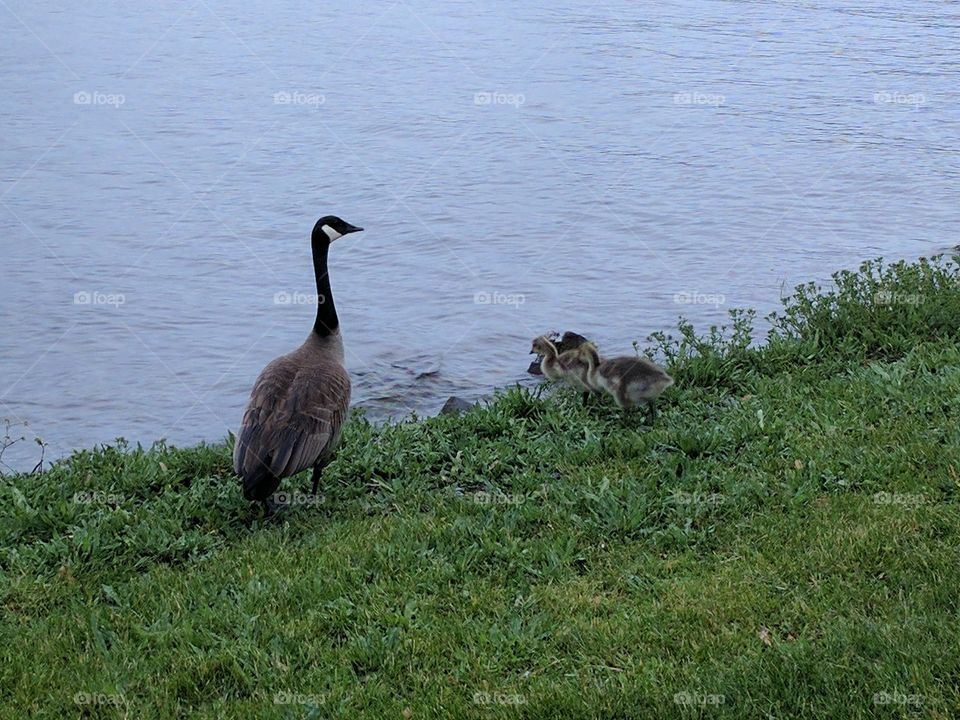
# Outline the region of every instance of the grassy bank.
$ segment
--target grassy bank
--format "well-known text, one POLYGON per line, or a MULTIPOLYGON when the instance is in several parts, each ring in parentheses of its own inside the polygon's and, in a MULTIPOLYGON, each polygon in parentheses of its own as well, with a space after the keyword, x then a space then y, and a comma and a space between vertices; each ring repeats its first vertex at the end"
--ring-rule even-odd
MULTIPOLYGON (((339 458, 328 470, 322 503, 299 506, 281 522, 265 522, 242 500, 226 447, 132 449, 120 446, 77 453, 40 476, 6 476, 0 484, 0 717, 399 718, 457 717, 790 718, 956 717, 960 712, 960 348, 960 279, 955 262, 937 259, 838 274, 833 292, 801 287, 758 344, 749 312, 736 315, 731 328, 697 336, 688 324, 656 341, 678 383, 665 396, 654 428, 625 424, 611 406, 584 409, 573 394, 513 390, 465 416, 376 428, 359 418, 350 423, 339 458)), ((306 493, 307 476, 286 486, 306 493)))

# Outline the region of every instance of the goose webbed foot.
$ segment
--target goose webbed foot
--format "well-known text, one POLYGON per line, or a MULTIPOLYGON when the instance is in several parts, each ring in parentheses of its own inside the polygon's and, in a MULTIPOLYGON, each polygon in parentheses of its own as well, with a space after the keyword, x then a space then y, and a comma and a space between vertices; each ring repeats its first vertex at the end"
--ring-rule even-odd
POLYGON ((290 509, 289 503, 275 501, 271 496, 261 501, 264 509, 264 519, 278 516, 287 513, 290 509))

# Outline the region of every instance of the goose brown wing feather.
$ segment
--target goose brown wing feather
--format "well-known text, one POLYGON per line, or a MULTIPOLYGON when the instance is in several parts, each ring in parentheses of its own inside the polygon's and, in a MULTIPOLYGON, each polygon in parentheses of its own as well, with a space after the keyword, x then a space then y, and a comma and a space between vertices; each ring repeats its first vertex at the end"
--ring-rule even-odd
POLYGON ((339 440, 342 427, 348 411, 350 395, 350 381, 348 373, 340 363, 333 361, 302 365, 285 356, 270 363, 255 382, 238 437, 234 457, 235 470, 242 478, 256 473, 264 466, 277 478, 289 477, 316 464, 318 460, 332 452, 339 440))

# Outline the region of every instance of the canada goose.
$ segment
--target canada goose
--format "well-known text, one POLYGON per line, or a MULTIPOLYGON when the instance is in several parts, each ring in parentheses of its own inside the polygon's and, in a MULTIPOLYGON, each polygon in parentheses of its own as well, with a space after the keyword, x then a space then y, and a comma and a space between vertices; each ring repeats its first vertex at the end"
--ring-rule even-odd
POLYGON ((671 376, 663 369, 644 356, 623 356, 602 360, 594 344, 588 342, 575 349, 579 361, 588 365, 586 377, 587 383, 593 390, 602 390, 610 394, 622 409, 629 410, 641 403, 646 405, 651 423, 656 419, 655 403, 660 394, 675 382, 671 376))
POLYGON ((575 348, 560 353, 556 344, 546 334, 532 340, 531 354, 539 354, 543 358, 540 364, 542 374, 549 380, 556 381, 562 381, 582 392, 585 402, 591 390, 586 378, 588 368, 587 364, 577 353, 575 348))
POLYGON ((342 427, 348 411, 351 385, 349 375, 343 364, 344 351, 328 273, 327 261, 330 244, 342 236, 363 230, 333 216, 325 216, 315 223, 311 238, 313 261, 318 297, 317 315, 312 331, 299 348, 270 362, 255 381, 237 438, 234 456, 234 469, 243 481, 244 496, 247 500, 261 502, 267 515, 283 507, 269 499, 285 478, 312 467, 313 494, 316 494, 322 470, 331 459, 339 441, 342 427))

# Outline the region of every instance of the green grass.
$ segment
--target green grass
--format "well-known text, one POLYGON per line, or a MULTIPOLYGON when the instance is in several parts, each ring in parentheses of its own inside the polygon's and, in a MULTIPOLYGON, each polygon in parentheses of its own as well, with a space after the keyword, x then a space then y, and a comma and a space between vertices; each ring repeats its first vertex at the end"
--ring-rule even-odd
MULTIPOLYGON (((960 285, 956 260, 937 259, 837 274, 833 290, 801 287, 758 344, 749 313, 735 313, 732 326, 699 336, 682 320, 676 336, 654 338, 678 383, 664 396, 654 428, 626 422, 609 404, 583 409, 574 393, 511 390, 467 415, 376 427, 357 417, 348 425, 339 457, 326 473, 323 503, 298 507, 282 521, 263 521, 242 499, 227 447, 106 447, 80 452, 41 475, 6 476, 0 483, 0 717, 185 718, 697 718, 951 718, 960 714, 960 285)), ((307 475, 285 485, 306 493, 307 475)))

